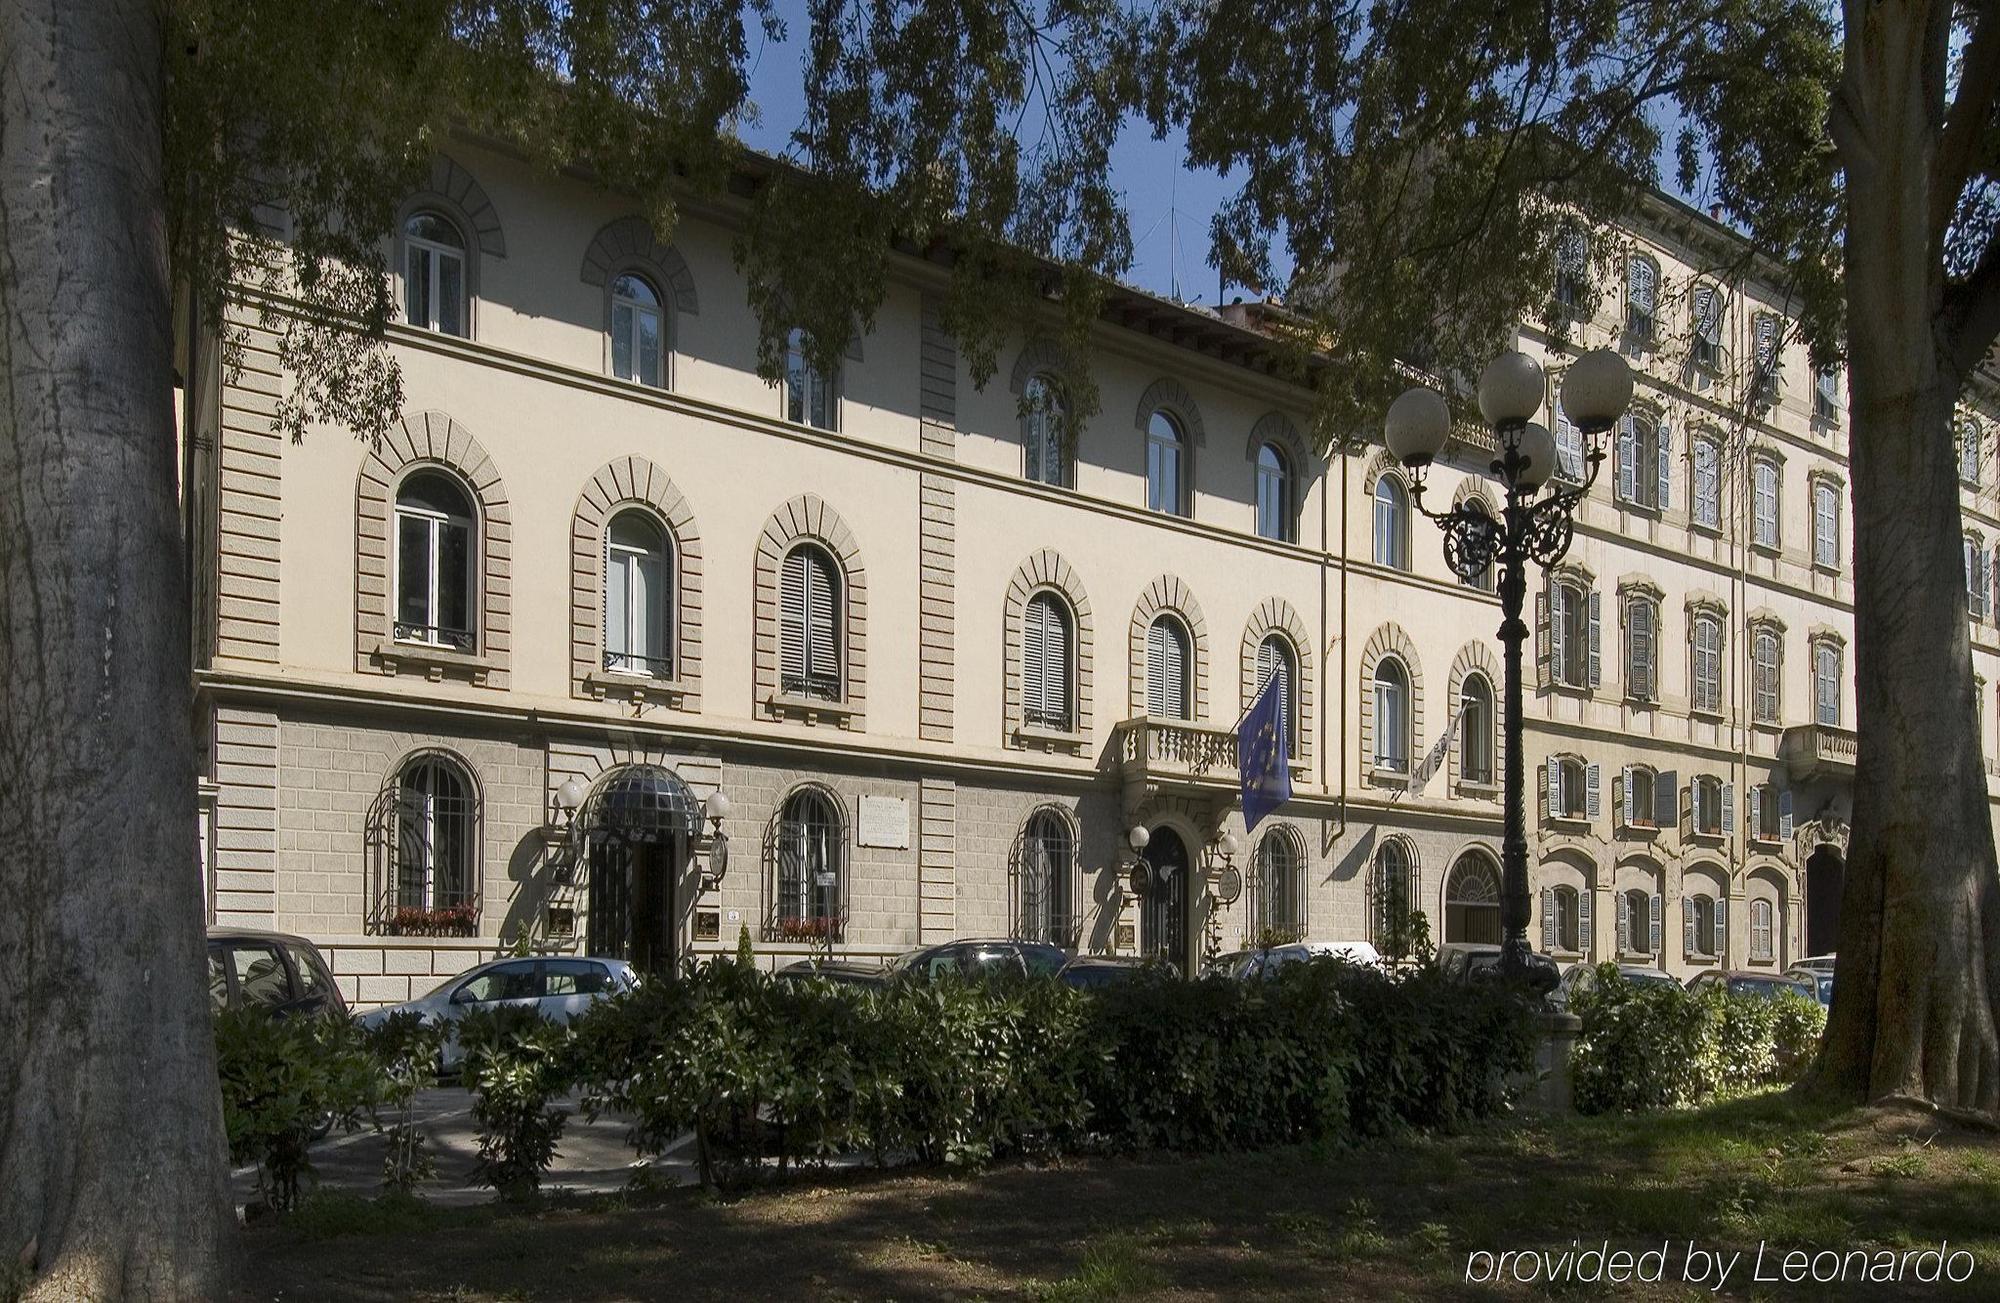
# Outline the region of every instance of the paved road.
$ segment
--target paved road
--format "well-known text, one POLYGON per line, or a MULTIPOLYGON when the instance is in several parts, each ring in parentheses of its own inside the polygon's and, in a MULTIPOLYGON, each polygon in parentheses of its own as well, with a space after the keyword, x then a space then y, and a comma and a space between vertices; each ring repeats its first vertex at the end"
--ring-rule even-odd
MULTIPOLYGON (((470 1095, 460 1087, 439 1087, 420 1092, 412 1112, 429 1136, 428 1147, 436 1159, 438 1176, 418 1188, 424 1199, 442 1205, 474 1204, 494 1198, 493 1190, 469 1183, 478 1155, 477 1135, 469 1115, 470 1095)), ((602 1194, 625 1188, 637 1163, 637 1154, 626 1139, 630 1119, 608 1114, 593 1124, 581 1116, 575 1096, 559 1102, 571 1114, 543 1189, 602 1194)), ((364 1123, 364 1129, 351 1134, 335 1133, 312 1148, 319 1186, 372 1195, 380 1190, 387 1141, 364 1123)), ((689 1184, 696 1180, 692 1166, 678 1150, 651 1165, 661 1178, 689 1184)), ((235 1198, 239 1205, 256 1198, 255 1167, 242 1167, 231 1173, 235 1198)))

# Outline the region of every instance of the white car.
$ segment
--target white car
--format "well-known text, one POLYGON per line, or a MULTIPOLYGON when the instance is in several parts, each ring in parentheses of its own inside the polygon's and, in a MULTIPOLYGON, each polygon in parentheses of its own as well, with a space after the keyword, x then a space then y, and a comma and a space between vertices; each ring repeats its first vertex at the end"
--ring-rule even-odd
MULTIPOLYGON (((472 1010, 511 1007, 532 1009, 546 1019, 564 1024, 595 1002, 634 988, 638 981, 637 972, 623 960, 607 958, 536 957, 493 960, 451 977, 420 998, 367 1012, 356 1019, 362 1026, 375 1027, 397 1013, 417 1013, 428 1023, 454 1024, 472 1010)), ((441 1053, 439 1069, 445 1074, 456 1068, 464 1055, 455 1035, 448 1035, 441 1053)))
POLYGON ((1336 958, 1359 964, 1375 964, 1380 962, 1380 955, 1372 944, 1363 941, 1317 942, 1307 941, 1239 952, 1219 957, 1210 970, 1240 980, 1271 976, 1287 965, 1319 958, 1336 958))

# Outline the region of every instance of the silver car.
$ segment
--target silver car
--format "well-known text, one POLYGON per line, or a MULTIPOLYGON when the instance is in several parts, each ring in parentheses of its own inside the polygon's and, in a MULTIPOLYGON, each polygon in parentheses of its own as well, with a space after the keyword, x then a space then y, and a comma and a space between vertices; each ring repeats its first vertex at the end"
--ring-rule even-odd
MULTIPOLYGON (((365 1026, 377 1026, 397 1013, 416 1012, 428 1023, 454 1024, 472 1010, 511 1007, 532 1009, 550 1021, 565 1023, 595 1002, 634 988, 638 981, 636 971, 624 960, 605 958, 538 957, 502 959, 486 962, 444 981, 421 998, 363 1013, 357 1021, 365 1026)), ((447 1035, 440 1059, 440 1073, 456 1069, 464 1054, 455 1035, 447 1035)))

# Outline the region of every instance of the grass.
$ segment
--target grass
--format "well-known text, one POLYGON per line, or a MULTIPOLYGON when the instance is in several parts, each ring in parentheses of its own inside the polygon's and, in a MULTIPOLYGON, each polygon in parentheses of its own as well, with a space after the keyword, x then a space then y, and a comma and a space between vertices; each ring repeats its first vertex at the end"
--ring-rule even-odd
MULTIPOLYGON (((1946 1240, 1976 1257, 1970 1283, 1921 1287, 1926 1297, 2000 1297, 2000 1133, 1954 1128, 1919 1112, 1826 1110, 1769 1094, 1689 1112, 1510 1123, 1455 1137, 1409 1137, 1352 1147, 1183 1158, 1100 1159, 1045 1168, 1001 1167, 980 1175, 846 1173, 726 1201, 662 1189, 520 1209, 435 1209, 421 1204, 320 1196, 289 1222, 250 1229, 240 1298, 440 1299, 693 1297, 1022 1299, 1045 1303, 1127 1299, 1397 1297, 1417 1300, 1612 1297, 1607 1285, 1466 1283, 1468 1255, 1481 1251, 1675 1246, 1744 1253, 1744 1275, 1756 1249, 1920 1249, 1946 1240)), ((1731 1293, 1768 1299, 1822 1298, 1827 1286, 1774 1282, 1731 1293)), ((1667 1273, 1667 1281, 1618 1290, 1618 1298, 1707 1298, 1667 1273)), ((1842 1298, 1904 1297, 1907 1285, 1841 1287, 1842 1298)))

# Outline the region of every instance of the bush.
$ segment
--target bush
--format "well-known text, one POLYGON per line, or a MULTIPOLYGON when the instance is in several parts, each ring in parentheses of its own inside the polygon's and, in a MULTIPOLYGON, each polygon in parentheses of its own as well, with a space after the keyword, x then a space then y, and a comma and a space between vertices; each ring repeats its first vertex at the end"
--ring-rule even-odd
POLYGON ((435 1175, 435 1159, 426 1149, 427 1135, 412 1119, 415 1093, 433 1079, 447 1031, 443 1024, 427 1023, 420 1014, 402 1011, 361 1033, 364 1046, 382 1069, 382 1090, 374 1119, 388 1141, 383 1170, 383 1189, 390 1194, 409 1194, 419 1182, 435 1175), (391 1120, 383 1126, 384 1114, 391 1120))
POLYGON ((550 1104, 568 1088, 571 1072, 567 1029, 542 1019, 533 1009, 502 1007, 471 1012, 458 1023, 458 1037, 464 1051, 464 1080, 473 1097, 471 1116, 478 1130, 480 1157, 474 1176, 509 1200, 531 1197, 554 1158, 568 1114, 550 1104))
POLYGON ((281 1019, 260 1006, 221 1011, 214 1016, 218 1075, 224 1107, 225 1128, 232 1162, 256 1162, 260 1200, 267 1208, 288 1214, 299 1206, 302 1182, 313 1175, 308 1148, 315 1136, 336 1125, 351 1131, 386 1088, 381 1067, 349 1020, 324 1017, 281 1019))
POLYGON ((1695 994, 1676 986, 1632 984, 1617 976, 1615 965, 1601 965, 1596 983, 1578 996, 1571 1009, 1583 1023, 1572 1061, 1576 1103, 1582 1113, 1674 1107, 1794 1079, 1807 1067, 1825 1025, 1825 1010, 1815 1002, 1793 994, 1771 999, 1710 989, 1695 994))

